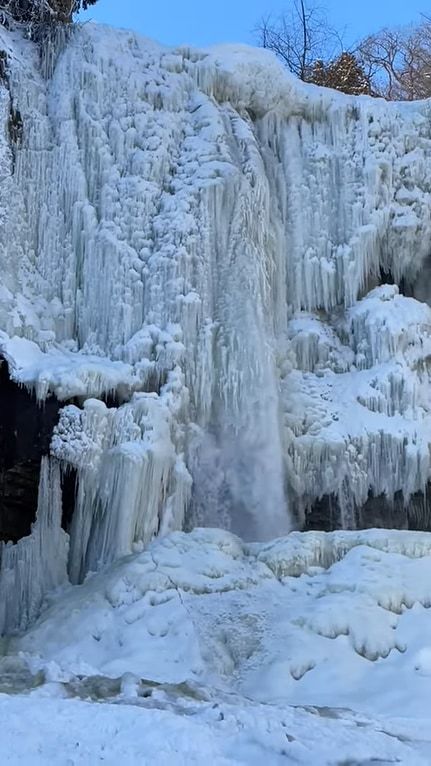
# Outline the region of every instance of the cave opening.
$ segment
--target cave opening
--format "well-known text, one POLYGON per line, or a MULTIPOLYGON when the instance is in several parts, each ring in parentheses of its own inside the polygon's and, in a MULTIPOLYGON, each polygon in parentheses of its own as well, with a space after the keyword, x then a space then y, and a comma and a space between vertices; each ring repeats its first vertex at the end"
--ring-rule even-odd
MULTIPOLYGON (((82 401, 77 397, 61 402, 53 395, 48 396, 43 402, 38 401, 34 393, 13 380, 10 374, 7 360, 0 356, 0 542, 17 542, 31 533, 32 524, 36 521, 41 464, 42 457, 49 455, 53 429, 57 425, 61 408, 69 404, 82 405, 82 401)), ((67 467, 62 473, 61 480, 62 502, 62 527, 67 533, 70 529, 75 505, 77 486, 77 471, 71 467, 67 467)), ((108 408, 119 407, 130 398, 130 392, 109 391, 100 397, 108 408)), ((156 370, 147 382, 146 390, 159 392, 167 380, 167 374, 156 370)))
POLYGON ((58 419, 59 410, 62 405, 55 397, 50 397, 42 404, 37 401, 35 395, 11 379, 7 363, 4 359, 0 359, 0 541, 13 543, 30 534, 32 525, 36 518, 41 458, 48 454, 53 429, 58 419))
MULTIPOLYGON (((374 496, 370 490, 367 501, 355 511, 354 528, 359 529, 379 528, 415 530, 420 531, 431 531, 431 484, 425 492, 420 491, 412 495, 406 504, 402 490, 397 492, 392 499, 383 494, 374 496)), ((315 530, 324 531, 333 531, 343 529, 342 514, 338 500, 335 495, 325 495, 309 505, 305 512, 303 527, 305 531, 315 530)))
POLYGON ((412 289, 405 278, 403 276, 397 283, 391 270, 387 270, 381 266, 379 273, 379 278, 378 282, 379 286, 386 284, 391 284, 389 285, 397 284, 399 289, 400 294, 410 297, 412 294, 412 289))

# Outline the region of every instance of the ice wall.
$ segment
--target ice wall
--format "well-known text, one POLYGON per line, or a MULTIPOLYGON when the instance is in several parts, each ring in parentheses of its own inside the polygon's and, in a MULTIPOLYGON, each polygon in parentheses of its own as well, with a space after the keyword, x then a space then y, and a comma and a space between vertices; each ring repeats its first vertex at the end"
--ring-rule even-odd
POLYGON ((336 498, 344 527, 354 526, 369 493, 392 498, 401 491, 406 505, 414 492, 425 491, 430 474, 429 338, 431 310, 411 296, 426 300, 429 292, 422 277, 430 267, 431 122, 429 102, 403 105, 345 96, 296 82, 267 52, 231 46, 205 51, 163 48, 130 32, 87 25, 77 29, 62 49, 48 51, 49 68, 41 64, 38 49, 19 32, 1 32, 1 46, 8 54, 7 76, 0 89, 1 241, 0 348, 15 379, 34 389, 42 402, 49 394, 74 403, 64 409, 52 446, 54 456, 78 470, 79 486, 71 534, 70 571, 74 580, 169 528, 199 524, 225 526, 250 539, 263 539, 286 533, 322 495, 336 498), (84 400, 111 397, 107 405, 84 400))

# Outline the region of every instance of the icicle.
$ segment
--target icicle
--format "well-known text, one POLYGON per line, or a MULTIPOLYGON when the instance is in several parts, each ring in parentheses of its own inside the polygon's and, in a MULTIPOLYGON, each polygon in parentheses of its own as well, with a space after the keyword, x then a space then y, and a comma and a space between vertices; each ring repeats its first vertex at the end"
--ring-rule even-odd
POLYGON ((46 593, 67 581, 68 537, 61 527, 62 508, 61 501, 60 471, 58 461, 42 457, 36 520, 29 536, 21 539, 16 544, 0 542, 0 634, 23 630, 38 614, 46 593))
POLYGON ((74 582, 78 581, 89 571, 93 571, 121 556, 131 552, 135 543, 146 544, 159 532, 165 533, 172 529, 181 529, 190 494, 191 480, 181 455, 174 446, 175 430, 172 420, 172 406, 167 393, 160 398, 154 394, 135 394, 130 403, 116 409, 109 409, 101 402, 87 400, 82 411, 74 406, 64 408, 53 437, 52 450, 58 459, 76 468, 78 473, 78 489, 71 531, 70 575, 74 582))

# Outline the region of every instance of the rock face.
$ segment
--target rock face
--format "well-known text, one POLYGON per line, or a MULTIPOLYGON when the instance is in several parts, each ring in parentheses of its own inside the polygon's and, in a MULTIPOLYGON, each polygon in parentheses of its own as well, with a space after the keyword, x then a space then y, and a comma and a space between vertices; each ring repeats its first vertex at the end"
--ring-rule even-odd
MULTIPOLYGON (((36 395, 17 404, 14 419, 6 406, 4 437, 14 462, 4 460, 2 539, 20 540, 16 546, 2 547, 1 578, 7 565, 20 588, 19 568, 38 572, 20 592, 21 614, 31 615, 32 585, 38 579, 38 593, 62 580, 66 560, 73 582, 168 531, 195 525, 226 527, 248 539, 272 538, 296 526, 430 525, 425 493, 431 476, 431 316, 427 275, 431 267, 431 126, 428 103, 400 105, 345 96, 298 83, 266 52, 231 46, 209 52, 163 48, 133 34, 87 25, 59 45, 52 35, 41 51, 17 31, 0 31, 4 76, 0 85, 0 218, 0 352, 8 362, 11 379, 36 395), (35 533, 21 538, 34 517, 34 470, 51 428, 50 397, 63 403, 42 473, 35 533), (60 469, 76 471, 76 501, 72 474, 63 519, 69 539, 61 531, 60 469), (10 513, 12 468, 20 478, 12 494, 25 498, 23 514, 10 513), (54 542, 64 553, 61 568, 50 572, 54 542)), ((23 623, 9 610, 6 627, 23 623)))
POLYGON ((36 518, 41 459, 48 454, 54 426, 58 420, 59 404, 54 397, 50 397, 43 403, 37 402, 35 395, 29 392, 10 379, 6 362, 0 362, 0 542, 16 541, 30 534, 32 524, 36 518))
MULTIPOLYGON (((385 494, 374 498, 371 494, 361 507, 357 509, 353 525, 356 529, 379 528, 431 531, 430 487, 428 485, 425 492, 417 492, 406 500, 401 492, 397 492, 393 498, 388 498, 385 494)), ((313 530, 334 531, 343 527, 342 512, 336 496, 323 496, 309 507, 305 514, 303 528, 307 530, 313 530)))

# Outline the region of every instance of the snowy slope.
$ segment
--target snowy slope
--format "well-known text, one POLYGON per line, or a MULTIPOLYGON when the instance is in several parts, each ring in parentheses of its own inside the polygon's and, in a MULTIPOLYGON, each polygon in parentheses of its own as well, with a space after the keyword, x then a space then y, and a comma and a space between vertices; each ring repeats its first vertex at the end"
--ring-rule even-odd
POLYGON ((224 764, 298 763, 307 765, 388 763, 427 764, 431 758, 429 706, 431 570, 431 534, 377 530, 360 532, 296 533, 267 544, 245 544, 227 532, 206 529, 173 534, 151 544, 148 550, 115 563, 109 571, 91 576, 82 586, 70 586, 52 598, 50 607, 24 637, 8 642, 8 655, 0 661, 0 709, 6 734, 0 741, 0 755, 7 763, 62 764, 126 763, 135 764, 207 763, 224 764))
POLYGON ((188 535, 178 532, 150 545, 147 551, 119 561, 108 572, 93 575, 81 586, 70 587, 53 598, 54 603, 22 638, 12 640, 8 649, 28 658, 33 671, 47 670, 49 679, 66 682, 75 677, 107 677, 115 679, 132 673, 137 684, 140 679, 174 685, 190 683, 233 691, 263 702, 346 707, 372 714, 421 716, 426 707, 431 669, 430 629, 431 581, 431 533, 373 530, 359 532, 295 533, 270 543, 247 545, 224 531, 200 529, 188 535), (389 684, 398 678, 397 690, 389 684))

